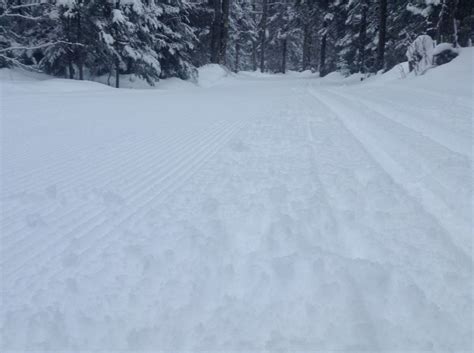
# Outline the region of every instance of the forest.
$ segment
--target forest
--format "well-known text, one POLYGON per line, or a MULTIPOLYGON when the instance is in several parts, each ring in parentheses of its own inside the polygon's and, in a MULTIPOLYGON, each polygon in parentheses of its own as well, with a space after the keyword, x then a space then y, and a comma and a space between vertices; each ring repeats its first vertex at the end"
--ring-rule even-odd
POLYGON ((209 63, 221 64, 233 71, 256 70, 263 72, 277 72, 315 70, 322 76, 334 70, 347 74, 358 72, 371 73, 389 69, 398 63, 406 60, 405 55, 408 46, 418 35, 429 34, 437 43, 446 42, 459 46, 469 46, 472 34, 472 1, 466 0, 213 0, 0 0, 0 67, 15 65, 44 72, 56 76, 80 80, 105 75, 114 76, 118 88, 120 74, 135 74, 152 85, 161 78, 174 77, 188 79, 196 76, 196 67, 209 63))

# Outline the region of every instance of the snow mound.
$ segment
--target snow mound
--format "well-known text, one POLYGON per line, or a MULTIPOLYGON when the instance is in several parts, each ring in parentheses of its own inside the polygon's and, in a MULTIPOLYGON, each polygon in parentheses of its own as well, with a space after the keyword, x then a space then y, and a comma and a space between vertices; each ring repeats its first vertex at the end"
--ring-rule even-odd
POLYGON ((172 90, 176 90, 190 88, 197 88, 195 84, 192 82, 188 80, 183 80, 179 78, 175 78, 171 77, 166 79, 161 80, 157 83, 156 83, 155 87, 159 89, 172 90))
POLYGON ((400 80, 405 78, 410 74, 409 71, 409 63, 407 62, 403 62, 395 66, 386 72, 380 75, 376 75, 369 78, 373 79, 374 82, 381 83, 386 83, 400 80))
POLYGON ((220 65, 216 64, 209 64, 203 66, 198 69, 198 85, 202 87, 209 87, 214 86, 220 83, 224 79, 228 77, 230 73, 227 69, 220 65))
POLYGON ((339 71, 336 71, 328 73, 326 76, 325 76, 321 78, 322 80, 329 81, 336 81, 343 80, 345 77, 341 74, 343 73, 337 72, 339 71))
POLYGON ((458 50, 459 55, 450 62, 446 64, 435 67, 426 72, 426 74, 413 80, 410 84, 414 86, 418 86, 428 90, 435 91, 444 94, 449 94, 455 97, 464 96, 472 100, 473 88, 472 84, 473 80, 473 70, 474 48, 462 48, 458 50))
POLYGON ((432 55, 434 56, 438 55, 444 51, 450 51, 454 52, 458 54, 459 52, 459 50, 453 47, 453 45, 449 43, 439 43, 434 49, 432 55))

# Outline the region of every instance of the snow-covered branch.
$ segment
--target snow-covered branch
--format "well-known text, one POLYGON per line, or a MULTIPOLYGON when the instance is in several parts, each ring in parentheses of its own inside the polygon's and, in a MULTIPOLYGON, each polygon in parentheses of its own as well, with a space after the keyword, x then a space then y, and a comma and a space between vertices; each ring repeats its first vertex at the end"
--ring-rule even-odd
POLYGON ((9 17, 13 17, 20 18, 28 20, 33 20, 33 21, 45 19, 45 17, 43 16, 29 16, 20 14, 12 13, 5 13, 0 15, 0 19, 2 18, 9 17))
POLYGON ((18 60, 14 58, 9 57, 0 53, 0 59, 2 59, 11 63, 26 70, 38 72, 42 72, 41 71, 36 69, 32 66, 30 65, 26 65, 22 63, 18 60))
POLYGON ((34 46, 21 46, 11 47, 0 49, 0 53, 9 51, 14 50, 32 50, 39 49, 56 45, 60 44, 64 44, 74 46, 84 46, 83 44, 79 43, 63 41, 57 41, 50 43, 46 43, 34 46))

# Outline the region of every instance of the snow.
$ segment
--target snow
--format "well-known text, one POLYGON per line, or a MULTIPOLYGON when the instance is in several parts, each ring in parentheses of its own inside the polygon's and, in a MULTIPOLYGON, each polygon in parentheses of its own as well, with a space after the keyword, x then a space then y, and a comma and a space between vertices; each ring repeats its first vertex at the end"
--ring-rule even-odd
POLYGON ((126 22, 125 18, 121 10, 117 9, 113 9, 112 12, 112 22, 115 23, 122 23, 126 22))
POLYGON ((400 78, 396 70, 359 81, 332 74, 322 80, 315 74, 230 74, 214 65, 200 69, 199 86, 175 79, 162 81, 155 89, 114 89, 99 83, 52 79, 43 75, 0 70, 1 98, 1 297, 0 326, 2 351, 86 352, 155 351, 417 351, 460 352, 472 349, 472 49, 464 49, 451 63, 429 70, 424 76, 400 78))
POLYGON ((208 64, 203 66, 198 69, 198 84, 203 87, 211 87, 219 83, 231 73, 226 69, 220 65, 216 64, 208 64))
POLYGON ((433 51, 432 56, 435 56, 440 54, 441 52, 449 50, 450 51, 454 51, 452 52, 458 53, 457 49, 453 47, 454 46, 450 43, 441 43, 437 45, 436 46, 433 51))

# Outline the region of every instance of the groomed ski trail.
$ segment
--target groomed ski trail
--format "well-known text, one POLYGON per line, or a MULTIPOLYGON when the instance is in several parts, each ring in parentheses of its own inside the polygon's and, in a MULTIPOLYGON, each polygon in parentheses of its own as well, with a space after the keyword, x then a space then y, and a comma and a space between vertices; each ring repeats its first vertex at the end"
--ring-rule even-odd
MULTIPOLYGON (((11 112, 3 126, 5 136, 2 179, 2 315, 3 349, 8 350, 73 350, 252 351, 408 350, 463 351, 472 344, 471 257, 465 248, 468 220, 462 210, 463 204, 436 186, 469 188, 469 160, 459 149, 465 145, 447 142, 434 133, 423 137, 420 126, 410 125, 381 113, 351 93, 315 86, 307 79, 248 79, 231 84, 186 92, 179 99, 199 100, 199 104, 169 108, 166 103, 174 92, 119 93, 115 91, 101 91, 85 101, 104 110, 121 95, 113 113, 95 122, 85 104, 74 106, 85 114, 66 123, 58 114, 45 123, 51 107, 41 104, 42 94, 32 99, 39 111, 28 133, 21 132, 21 122, 29 121, 23 107, 13 107, 15 97, 6 98, 6 109, 11 112), (444 161, 456 174, 443 174, 429 168, 444 161), (432 208, 418 192, 436 197, 437 203, 432 208), (142 116, 128 105, 146 105, 142 116), (85 141, 77 136, 78 131, 89 136, 85 141), (456 212, 446 213, 453 204, 456 212)), ((54 96, 58 103, 73 103, 74 93, 54 96)))

